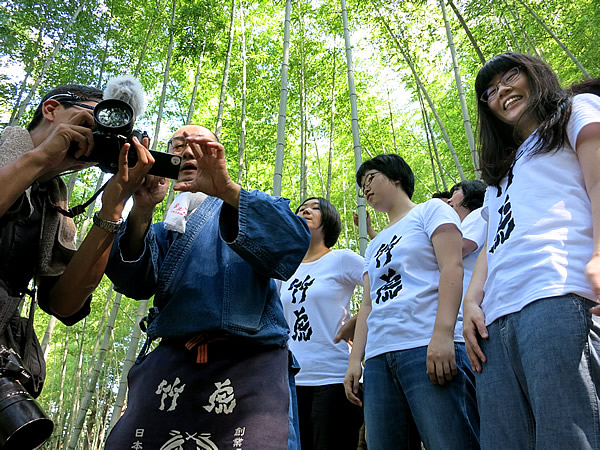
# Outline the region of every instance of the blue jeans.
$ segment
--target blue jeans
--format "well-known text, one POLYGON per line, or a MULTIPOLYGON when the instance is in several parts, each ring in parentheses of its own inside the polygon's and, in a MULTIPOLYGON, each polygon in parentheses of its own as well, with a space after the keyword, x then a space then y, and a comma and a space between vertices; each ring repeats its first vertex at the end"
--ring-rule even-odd
POLYGON ((463 344, 455 344, 456 361, 458 373, 451 382, 443 386, 432 383, 426 373, 426 363, 427 347, 385 353, 367 360, 365 364, 364 377, 364 410, 368 448, 373 450, 402 449, 409 449, 411 414, 417 426, 421 438, 427 450, 444 449, 453 449, 462 450, 479 448, 479 419, 476 405, 474 379, 463 344))
POLYGON ((501 317, 488 326, 489 338, 480 342, 487 359, 482 372, 477 375, 477 397, 481 418, 481 444, 484 449, 504 448, 509 449, 567 449, 600 449, 599 393, 600 383, 600 318, 587 312, 594 303, 573 294, 538 300, 528 305, 522 311, 501 317))
POLYGON ((289 426, 287 450, 298 450, 301 448, 300 441, 299 418, 298 411, 298 405, 295 381, 295 377, 301 367, 291 351, 288 351, 288 378, 289 396, 288 419, 289 426))

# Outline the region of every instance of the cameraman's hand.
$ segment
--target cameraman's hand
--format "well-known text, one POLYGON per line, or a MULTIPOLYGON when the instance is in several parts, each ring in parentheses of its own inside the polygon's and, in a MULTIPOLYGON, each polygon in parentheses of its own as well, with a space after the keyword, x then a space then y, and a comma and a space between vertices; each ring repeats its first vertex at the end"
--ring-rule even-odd
POLYGON ((153 177, 147 174, 154 163, 154 159, 147 148, 148 142, 146 138, 143 146, 134 136, 133 145, 137 153, 138 161, 134 167, 128 167, 128 153, 131 145, 127 143, 122 147, 119 157, 119 172, 113 176, 107 185, 102 198, 103 205, 100 216, 109 220, 119 220, 126 202, 133 194, 137 204, 141 197, 141 203, 147 202, 147 207, 151 209, 164 198, 166 190, 163 186, 169 187, 164 178, 153 177), (161 188, 163 193, 157 193, 161 188), (153 197, 161 197, 156 199, 153 197))
POLYGON ((94 147, 92 131, 95 127, 95 122, 91 111, 86 109, 72 108, 74 114, 56 125, 45 140, 33 150, 40 166, 40 181, 44 181, 68 170, 75 170, 91 166, 89 162, 78 161, 77 158, 90 155, 94 147), (69 153, 72 143, 75 150, 73 154, 69 153))
POLYGON ((208 195, 220 198, 225 202, 237 208, 239 204, 239 198, 241 187, 230 178, 226 167, 225 150, 222 144, 213 140, 207 136, 189 136, 187 132, 182 133, 189 144, 197 163, 198 172, 196 177, 193 181, 176 183, 174 190, 194 192, 202 192, 208 195))

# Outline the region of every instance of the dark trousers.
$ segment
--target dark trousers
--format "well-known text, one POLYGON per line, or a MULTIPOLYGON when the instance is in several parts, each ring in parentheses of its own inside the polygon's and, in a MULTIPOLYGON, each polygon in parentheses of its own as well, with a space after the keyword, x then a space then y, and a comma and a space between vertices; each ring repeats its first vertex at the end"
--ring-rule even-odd
POLYGON ((357 449, 360 428, 363 422, 362 408, 352 404, 346 399, 343 383, 323 386, 296 386, 297 391, 301 445, 303 450, 353 450, 357 449))

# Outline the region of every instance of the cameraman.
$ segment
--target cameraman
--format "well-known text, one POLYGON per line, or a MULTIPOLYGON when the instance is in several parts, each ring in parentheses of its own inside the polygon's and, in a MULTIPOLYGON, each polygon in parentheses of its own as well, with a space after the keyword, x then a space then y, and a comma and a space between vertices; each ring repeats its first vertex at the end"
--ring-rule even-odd
MULTIPOLYGON (((72 219, 60 213, 59 209, 68 209, 66 185, 59 175, 67 171, 76 171, 92 165, 76 160, 84 155, 89 155, 93 148, 92 131, 95 127, 92 111, 97 103, 102 100, 102 90, 79 85, 66 85, 53 90, 45 96, 35 112, 33 119, 26 130, 19 127, 7 127, 0 137, 0 267, 0 343, 10 344, 24 338, 16 323, 22 323, 17 312, 19 304, 33 277, 38 288, 37 299, 42 309, 68 325, 75 323, 90 313, 91 294, 101 280, 125 202, 142 183, 145 175, 154 162, 147 149, 136 140, 134 144, 139 160, 135 167, 127 168, 127 143, 121 149, 118 172, 108 184, 104 192, 102 209, 95 215, 94 224, 77 252, 75 246, 76 229, 72 219)), ((34 387, 32 394, 40 394, 41 382, 34 387)))

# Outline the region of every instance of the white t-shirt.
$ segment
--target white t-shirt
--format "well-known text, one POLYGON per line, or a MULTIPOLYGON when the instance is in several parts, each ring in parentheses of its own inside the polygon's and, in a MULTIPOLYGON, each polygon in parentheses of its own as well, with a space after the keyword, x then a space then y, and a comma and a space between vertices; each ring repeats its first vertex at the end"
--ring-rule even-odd
POLYGON ((573 293, 593 300, 593 294, 584 272, 593 250, 591 205, 586 189, 580 165, 574 149, 577 137, 582 128, 591 123, 600 122, 600 97, 590 94, 574 96, 571 116, 567 127, 568 143, 558 151, 527 157, 537 137, 537 130, 519 148, 513 168, 500 184, 500 188, 488 187, 485 195, 483 216, 489 222, 487 246, 488 274, 484 289, 485 294, 482 305, 487 325, 502 316, 519 311, 528 304, 539 299, 573 293))
POLYGON ((281 283, 280 294, 284 309, 285 316, 291 330, 289 346, 300 364, 301 370, 296 376, 296 384, 300 386, 318 386, 342 383, 347 369, 350 351, 348 344, 344 341, 334 345, 333 340, 340 328, 350 317, 350 300, 356 285, 363 285, 363 258, 351 250, 343 249, 329 252, 316 261, 301 264, 289 280, 281 283))
POLYGON ((461 223, 461 227, 463 235, 463 239, 467 239, 475 243, 477 247, 472 253, 463 258, 464 269, 463 288, 463 299, 469 285, 477 258, 483 247, 486 240, 487 222, 481 215, 482 208, 478 208, 467 215, 461 223))
MULTIPOLYGON (((440 225, 453 224, 460 230, 460 219, 454 210, 444 202, 438 199, 433 199, 416 206, 399 221, 380 232, 370 243, 365 256, 365 271, 369 274, 372 311, 367 319, 368 331, 365 353, 366 359, 388 352, 414 348, 428 345, 432 336, 437 312, 440 271, 431 241, 431 237, 440 225)), ((462 335, 462 323, 457 323, 455 330, 455 341, 464 342, 462 335)))

